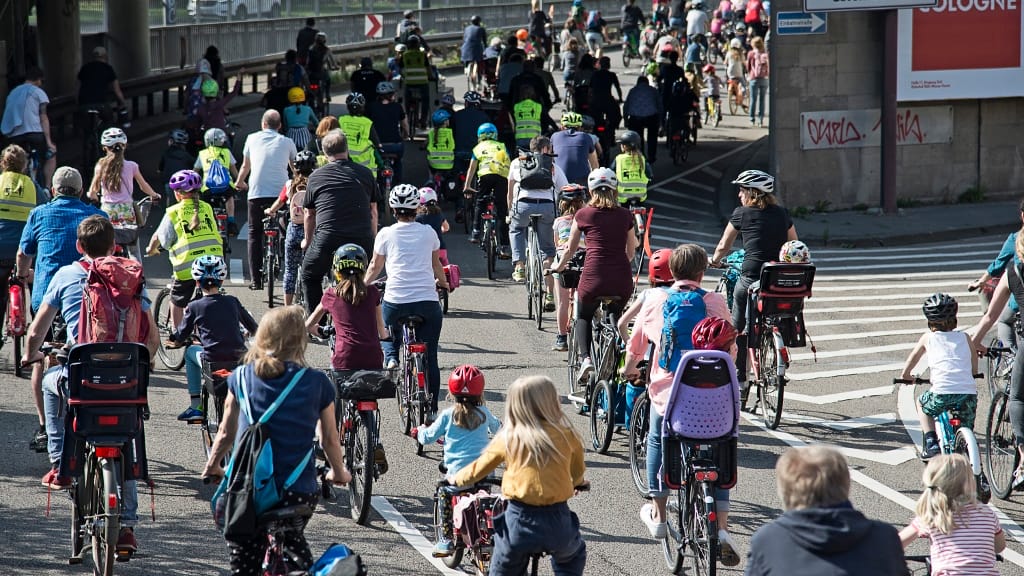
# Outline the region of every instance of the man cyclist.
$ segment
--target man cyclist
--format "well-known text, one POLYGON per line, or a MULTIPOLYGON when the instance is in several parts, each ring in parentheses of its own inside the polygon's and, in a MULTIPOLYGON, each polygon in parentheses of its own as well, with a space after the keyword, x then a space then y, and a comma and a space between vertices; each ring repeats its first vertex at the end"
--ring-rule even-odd
MULTIPOLYGON (((365 96, 375 94, 380 83, 386 81, 384 74, 374 69, 372 59, 368 57, 363 57, 360 61, 360 65, 358 69, 352 72, 350 76, 350 87, 351 93, 358 93, 365 96)), ((368 107, 368 111, 372 111, 373 106, 372 104, 368 107)))
POLYGON ((369 168, 375 178, 377 173, 379 151, 381 147, 380 140, 374 128, 373 121, 365 115, 366 100, 362 93, 353 92, 345 99, 349 114, 340 116, 338 120, 341 130, 345 133, 348 143, 348 155, 351 160, 369 168))
POLYGON ((109 104, 109 93, 113 92, 118 104, 118 113, 123 125, 127 127, 127 115, 125 101, 115 70, 107 63, 107 52, 104 47, 98 46, 92 50, 93 60, 83 65, 76 76, 79 85, 78 102, 81 114, 85 114, 91 109, 97 109, 105 122, 111 119, 109 104))
MULTIPOLYGON (((38 313, 51 280, 59 269, 78 260, 76 228, 87 217, 95 215, 106 217, 105 213, 92 205, 82 202, 83 183, 81 175, 75 168, 61 167, 54 172, 51 189, 53 200, 32 210, 29 214, 22 233, 16 259, 16 275, 33 283, 31 308, 34 316, 38 313), (36 259, 33 271, 32 258, 36 259)), ((40 453, 46 450, 46 435, 41 387, 43 372, 41 364, 33 364, 31 383, 40 427, 30 443, 30 449, 40 453)))
POLYGON ((312 47, 319 32, 315 27, 315 19, 311 17, 305 20, 305 25, 298 33, 296 39, 296 49, 297 59, 300 64, 306 64, 309 51, 312 47))
POLYGON ((622 90, 617 75, 611 71, 611 61, 609 57, 603 55, 599 60, 599 69, 592 74, 590 93, 591 109, 596 118, 603 116, 606 120, 606 128, 613 132, 617 129, 621 121, 621 114, 619 105, 623 100, 622 90), (617 99, 613 99, 612 94, 613 87, 617 95, 617 99))
POLYGON ((639 54, 639 48, 640 28, 646 21, 642 9, 636 6, 636 0, 627 0, 627 3, 622 6, 621 13, 621 32, 625 41, 629 43, 635 53, 639 54))
POLYGON ((701 45, 705 51, 707 48, 707 40, 706 36, 709 26, 709 20, 708 15, 704 9, 704 4, 703 0, 694 0, 692 5, 686 16, 686 22, 687 42, 701 45))
POLYGON ((402 105, 395 101, 395 87, 390 81, 382 81, 376 85, 377 102, 372 106, 368 106, 368 115, 373 124, 373 129, 377 132, 382 154, 392 155, 396 157, 396 161, 392 163, 393 175, 393 185, 402 182, 403 171, 404 141, 410 133, 408 121, 402 105))
POLYGON ((484 52, 487 40, 487 31, 482 25, 481 16, 473 15, 469 25, 464 29, 463 40, 460 50, 460 57, 464 67, 464 71, 470 90, 482 89, 480 65, 484 59, 484 52))
POLYGON ((587 178, 590 172, 598 167, 598 158, 593 138, 588 134, 580 130, 583 123, 583 118, 578 112, 564 112, 561 118, 562 130, 553 134, 551 138, 551 142, 555 156, 555 163, 566 176, 568 181, 586 187, 587 178))
POLYGON ((331 102, 331 81, 330 74, 332 70, 337 70, 338 66, 327 43, 326 33, 318 32, 313 43, 308 52, 306 68, 311 86, 318 85, 324 102, 331 102))
POLYGON ((405 86, 405 97, 408 103, 418 100, 420 109, 419 118, 419 125, 415 128, 424 128, 428 117, 429 95, 429 86, 432 76, 431 64, 428 52, 421 48, 420 36, 411 35, 406 44, 407 49, 402 53, 400 65, 403 82, 405 86))
POLYGON ((43 74, 39 68, 31 67, 26 71, 25 83, 11 90, 7 98, 0 130, 10 143, 18 145, 30 154, 35 153, 42 164, 42 171, 29 175, 33 178, 39 179, 42 184, 50 182, 56 163, 56 147, 51 136, 50 121, 47 112, 49 101, 47 94, 42 90, 43 74))

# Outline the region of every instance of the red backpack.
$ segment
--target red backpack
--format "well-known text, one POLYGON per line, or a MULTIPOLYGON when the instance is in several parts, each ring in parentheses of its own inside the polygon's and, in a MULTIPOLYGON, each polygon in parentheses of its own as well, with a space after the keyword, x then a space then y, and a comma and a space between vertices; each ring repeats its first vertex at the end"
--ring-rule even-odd
POLYGON ((146 343, 149 332, 149 323, 142 309, 142 293, 144 281, 142 264, 134 260, 110 256, 98 258, 90 263, 84 260, 78 262, 87 272, 83 293, 78 326, 78 343, 109 342, 125 342, 146 343))

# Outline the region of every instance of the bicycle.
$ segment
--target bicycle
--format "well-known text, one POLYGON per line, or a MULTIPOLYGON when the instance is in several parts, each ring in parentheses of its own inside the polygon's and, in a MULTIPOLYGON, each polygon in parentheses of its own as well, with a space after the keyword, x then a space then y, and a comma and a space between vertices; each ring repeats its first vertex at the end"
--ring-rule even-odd
POLYGON ((722 273, 716 286, 715 292, 721 294, 726 298, 728 307, 731 313, 733 308, 734 288, 741 274, 742 264, 745 254, 745 250, 741 249, 732 253, 722 260, 722 273))
POLYGON ((228 220, 227 209, 226 205, 227 201, 227 195, 219 194, 209 196, 209 203, 213 211, 218 231, 222 240, 222 248, 225 256, 231 254, 227 224, 228 220))
POLYGON ((667 120, 667 124, 670 128, 669 130, 668 143, 670 152, 674 165, 679 166, 685 163, 688 159, 689 151, 693 144, 690 134, 691 128, 690 115, 686 114, 683 118, 675 117, 675 119, 670 111, 667 120))
MULTIPOLYGON (((972 429, 963 423, 959 410, 951 409, 945 411, 933 418, 940 447, 941 454, 961 454, 969 461, 975 479, 978 501, 984 504, 989 502, 991 495, 989 483, 982 469, 980 451, 975 434, 972 429)), ((905 384, 909 385, 930 384, 930 380, 916 377, 910 379, 893 378, 893 385, 905 384)), ((979 374, 975 378, 983 376, 979 374)))
POLYGON ((705 97, 705 109, 704 124, 708 125, 713 123, 714 127, 718 127, 722 119, 722 114, 719 103, 719 96, 709 95, 705 97))
POLYGON ((624 358, 623 345, 617 328, 619 313, 611 310, 611 305, 621 301, 621 297, 599 297, 600 305, 592 321, 593 336, 591 346, 591 357, 593 364, 593 371, 588 383, 589 416, 592 448, 601 455, 607 453, 616 424, 617 405, 622 384, 618 377, 618 371, 624 358))
MULTIPOLYGON (((650 401, 648 392, 646 388, 634 401, 633 407, 629 423, 629 451, 631 474, 636 489, 643 499, 649 498, 649 488, 647 480, 647 437, 649 433, 650 401)), ((649 345, 645 358, 637 365, 641 376, 632 383, 636 386, 646 386, 649 381, 649 369, 653 352, 653 345, 649 345)))
MULTIPOLYGON (((419 427, 425 426, 432 397, 427 387, 427 344, 418 340, 416 334, 416 328, 424 322, 424 318, 417 315, 411 315, 399 319, 397 323, 401 326, 402 338, 399 349, 400 359, 399 363, 400 379, 395 395, 398 402, 402 433, 407 436, 414 426, 419 427)), ((424 446, 417 441, 417 455, 422 455, 424 446)))
MULTIPOLYGON (((327 115, 329 105, 325 100, 324 86, 322 82, 318 81, 310 81, 309 90, 311 96, 310 100, 312 104, 312 109, 318 118, 322 118, 327 115)), ((325 73, 330 73, 326 69, 325 73)))
POLYGON ((0 340, 0 348, 8 341, 13 341, 13 361, 15 368, 15 375, 20 378, 24 376, 24 368, 21 363, 22 353, 29 324, 28 312, 30 308, 25 304, 29 302, 26 283, 16 275, 15 268, 12 263, 10 269, 5 304, 0 310, 4 315, 0 340))
POLYGON ((625 33, 622 45, 622 62, 624 67, 628 67, 632 59, 641 59, 639 51, 639 39, 640 34, 639 30, 636 30, 625 33))
POLYGON ((451 555, 443 558, 443 562, 448 568, 457 569, 464 558, 467 554, 477 574, 488 574, 494 543, 494 529, 493 518, 499 513, 495 508, 500 505, 501 494, 478 495, 479 491, 501 486, 501 479, 485 478, 471 486, 458 487, 450 485, 443 479, 438 482, 438 488, 434 496, 434 524, 436 532, 450 539, 454 547, 451 555), (457 503, 467 497, 475 497, 473 510, 475 522, 467 523, 464 515, 461 528, 456 529, 450 515, 446 518, 442 508, 454 509, 457 503))
POLYGON ((123 220, 112 221, 115 233, 115 250, 114 255, 125 258, 132 258, 132 248, 134 247, 138 252, 138 243, 139 231, 145 224, 152 205, 152 199, 148 196, 135 202, 135 212, 137 219, 134 224, 130 224, 123 220))
MULTIPOLYGON (((915 569, 908 568, 906 572, 907 576, 931 576, 932 572, 932 563, 930 555, 905 555, 904 558, 908 563, 912 562, 922 564, 922 567, 915 569)), ((1002 562, 1004 560, 1001 554, 996 554, 996 562, 1002 562)))
POLYGON ((305 574, 310 567, 292 551, 285 547, 284 542, 292 535, 303 530, 297 522, 312 517, 314 510, 312 506, 305 504, 274 509, 257 517, 257 532, 266 534, 267 545, 262 564, 262 576, 290 576, 294 574, 305 574), (300 570, 294 572, 288 568, 289 563, 300 570))
POLYGON ((743 81, 739 79, 728 79, 729 107, 730 115, 736 116, 738 108, 742 108, 745 112, 747 109, 747 95, 743 81))
MULTIPOLYGON (((549 555, 549 551, 544 551, 536 553, 530 555, 529 566, 529 570, 528 574, 531 576, 538 576, 539 572, 539 562, 542 557, 549 555)), ((585 484, 573 488, 577 494, 590 491, 590 486, 589 481, 585 484)), ((504 506, 500 507, 503 511, 504 506)))
MULTIPOLYGON (((1012 349, 998 346, 990 346, 986 354, 987 360, 986 377, 990 390, 991 402, 987 417, 985 436, 985 465, 988 480, 992 490, 1000 499, 1007 500, 1011 494, 1014 474, 1020 463, 1020 455, 1009 419, 1010 376, 1015 354, 1012 349)), ((993 344, 1002 344, 997 338, 993 344)))
POLYGON ((586 401, 579 393, 577 386, 577 382, 582 359, 578 353, 575 341, 573 326, 575 319, 575 310, 577 306, 575 289, 578 285, 586 254, 585 250, 580 249, 570 259, 565 269, 558 273, 558 280, 562 287, 570 291, 570 298, 568 314, 568 324, 565 328, 568 352, 567 359, 567 377, 569 392, 567 396, 577 409, 579 414, 583 414, 586 401))
POLYGON ((539 224, 542 214, 530 214, 530 222, 528 230, 528 237, 526 259, 526 286, 528 319, 536 321, 536 326, 539 331, 542 327, 545 292, 545 280, 543 258, 539 245, 539 224))
POLYGON ((160 335, 157 355, 168 370, 180 370, 185 364, 185 352, 190 342, 183 342, 181 346, 169 346, 170 338, 177 328, 172 316, 171 291, 171 283, 160 290, 153 306, 154 319, 160 335))
POLYGON ((636 250, 632 264, 634 268, 639 272, 645 253, 643 248, 646 231, 647 220, 650 209, 643 205, 639 198, 634 197, 628 199, 623 207, 629 210, 633 217, 634 221, 634 230, 638 241, 636 250))
POLYGON ((263 280, 267 295, 268 308, 274 308, 274 293, 275 281, 282 269, 281 265, 284 259, 284 246, 285 236, 284 231, 280 226, 281 211, 276 215, 267 217, 263 219, 265 242, 263 253, 264 257, 263 264, 263 280))
POLYGON ((481 235, 480 242, 481 249, 485 252, 488 280, 495 280, 496 261, 498 257, 499 245, 497 235, 497 228, 496 215, 493 195, 486 195, 478 200, 483 207, 480 217, 483 228, 481 235))
POLYGON ((204 359, 202 363, 202 376, 201 403, 203 416, 200 420, 187 422, 200 426, 200 437, 203 450, 204 462, 209 459, 219 426, 224 414, 224 404, 227 393, 227 380, 233 370, 239 365, 239 361, 219 362, 211 362, 204 359))

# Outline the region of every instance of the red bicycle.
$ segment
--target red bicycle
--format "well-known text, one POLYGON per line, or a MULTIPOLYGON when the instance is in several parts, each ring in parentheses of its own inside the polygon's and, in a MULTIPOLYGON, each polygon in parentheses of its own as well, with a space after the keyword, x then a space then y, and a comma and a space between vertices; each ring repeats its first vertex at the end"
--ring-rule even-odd
POLYGON ((26 288, 25 283, 17 277, 13 267, 10 272, 6 297, 6 305, 3 310, 4 318, 0 340, 0 348, 10 340, 13 340, 14 348, 14 359, 15 373, 17 377, 22 377, 24 372, 21 362, 25 337, 29 325, 26 288))

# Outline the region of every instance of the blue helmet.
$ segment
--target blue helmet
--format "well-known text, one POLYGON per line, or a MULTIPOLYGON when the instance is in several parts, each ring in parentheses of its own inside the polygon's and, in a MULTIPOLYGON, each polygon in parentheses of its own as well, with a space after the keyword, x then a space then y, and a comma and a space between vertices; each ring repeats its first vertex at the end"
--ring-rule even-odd
POLYGON ((484 140, 485 139, 496 139, 498 134, 497 127, 492 123, 484 123, 479 126, 477 133, 478 139, 484 140))
POLYGON ((451 114, 446 110, 442 109, 437 109, 433 114, 431 118, 432 123, 436 126, 438 126, 446 122, 451 118, 451 114))

